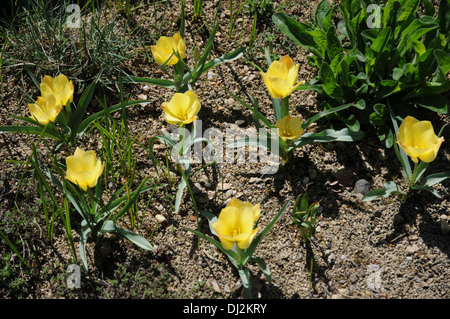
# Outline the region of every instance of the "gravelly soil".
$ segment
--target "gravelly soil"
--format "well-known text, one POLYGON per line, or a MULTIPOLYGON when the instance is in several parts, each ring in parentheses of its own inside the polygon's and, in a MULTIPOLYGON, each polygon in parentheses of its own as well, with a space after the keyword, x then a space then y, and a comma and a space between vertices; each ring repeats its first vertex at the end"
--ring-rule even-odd
MULTIPOLYGON (((218 214, 227 201, 233 197, 261 204, 263 225, 268 223, 287 201, 291 201, 289 208, 260 244, 255 254, 265 260, 272 273, 272 281, 268 283, 260 269, 251 265, 254 296, 260 298, 289 299, 365 298, 372 299, 395 298, 413 298, 442 299, 450 297, 450 237, 444 223, 449 219, 448 181, 439 185, 438 190, 445 195, 442 201, 427 193, 412 194, 405 202, 396 197, 365 203, 360 202, 361 195, 354 191, 356 182, 363 179, 370 183, 370 188, 378 188, 386 181, 402 178, 394 151, 382 147, 371 128, 367 128, 364 140, 353 143, 334 143, 309 145, 297 151, 289 162, 280 166, 275 174, 261 175, 261 166, 250 163, 220 163, 218 172, 212 165, 191 176, 198 207, 218 214), (307 190, 311 201, 320 201, 316 234, 310 244, 305 244, 291 218, 291 209, 296 197, 307 190), (219 172, 224 179, 222 187, 219 172)), ((7 212, 14 208, 14 198, 22 214, 18 219, 36 223, 18 223, 8 235, 21 241, 21 250, 26 257, 36 250, 40 257, 32 259, 32 273, 18 266, 17 276, 23 276, 27 282, 19 293, 0 287, 1 298, 214 298, 238 298, 243 296, 239 276, 226 257, 205 241, 199 241, 182 227, 197 228, 193 206, 187 193, 179 213, 174 213, 172 200, 177 188, 157 192, 147 210, 139 212, 142 222, 137 232, 149 238, 156 250, 152 252, 142 251, 123 239, 108 235, 96 247, 90 242, 91 267, 88 273, 82 272, 81 289, 68 289, 65 284, 65 271, 72 262, 62 229, 56 229, 55 243, 51 246, 41 233, 42 222, 33 181, 19 187, 18 183, 24 168, 7 162, 1 163, 0 217, 6 220, 7 212), (158 213, 167 219, 159 225, 155 218, 158 213)), ((199 114, 203 128, 214 127, 223 130, 230 127, 248 128, 253 126, 251 113, 243 108, 228 94, 227 90, 243 98, 248 91, 258 100, 262 111, 273 122, 270 100, 258 70, 241 59, 215 68, 198 82, 195 91, 203 105, 199 114)), ((148 105, 128 109, 127 117, 132 134, 141 134, 140 141, 145 146, 151 137, 164 130, 169 132, 174 128, 166 124, 159 105, 170 98, 171 92, 152 86, 147 93, 139 84, 124 87, 133 99, 144 93, 150 101, 148 105)), ((269 20, 260 22, 252 60, 264 68, 265 59, 261 50, 265 42, 264 33, 274 33, 273 50, 280 56, 288 53, 300 67, 299 78, 309 80, 315 75, 306 62, 306 52, 286 40, 269 20)), ((12 69, 4 69, 4 92, 0 120, 2 125, 15 123, 9 117, 25 99, 18 85, 27 90, 33 86, 23 71, 23 79, 16 78, 12 69)), ((229 15, 228 2, 222 2, 221 19, 214 56, 248 44, 252 20, 245 16, 238 21, 236 30, 244 30, 242 41, 227 38, 229 15)), ((2 159, 25 160, 31 151, 28 136, 0 135, 0 153, 2 159)), ((310 91, 298 91, 291 96, 292 113, 307 118, 318 111, 319 97, 310 91)), ((188 49, 205 44, 205 36, 199 29, 201 22, 192 22, 188 15, 185 39, 188 49)), ((450 154, 446 145, 450 139, 450 130, 445 130, 445 141, 436 160, 430 167, 430 172, 450 171, 450 154)), ((136 145, 135 155, 138 160, 138 178, 157 175, 146 150, 136 145)), ((138 76, 161 77, 158 66, 141 59, 130 62, 129 69, 138 76)), ((286 5, 287 12, 301 19, 311 20, 317 1, 286 5)), ((167 15, 167 30, 176 25, 179 8, 176 0, 167 15)), ((450 122, 448 116, 422 115, 438 127, 450 122)), ((93 133, 80 142, 87 147, 102 147, 93 133)), ((217 1, 206 5, 204 17, 211 23, 217 1)), ((77 245, 80 219, 73 216, 73 232, 77 245)), ((150 14, 151 7, 137 11, 137 21, 150 14)), ((210 235, 206 220, 200 217, 200 229, 210 235)), ((163 161, 166 149, 159 145, 157 157, 163 161)), ((13 256, 10 264, 20 265, 19 259, 13 256)), ((3 255, 8 249, 1 245, 0 251, 3 255)), ((188 3, 187 15, 193 10, 188 3)), ((118 98, 111 95, 111 102, 118 98)))

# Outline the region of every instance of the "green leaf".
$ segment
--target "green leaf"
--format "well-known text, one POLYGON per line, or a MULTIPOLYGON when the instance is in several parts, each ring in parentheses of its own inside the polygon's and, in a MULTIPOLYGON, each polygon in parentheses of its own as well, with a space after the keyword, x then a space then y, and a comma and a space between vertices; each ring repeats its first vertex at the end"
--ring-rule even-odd
POLYGON ((355 132, 347 128, 339 130, 327 129, 319 133, 309 132, 304 134, 295 142, 295 146, 298 147, 308 144, 317 143, 323 143, 336 141, 351 142, 359 140, 363 138, 365 134, 361 131, 355 132))
POLYGON ((252 299, 253 297, 251 290, 250 271, 247 267, 243 267, 245 268, 238 268, 238 272, 242 283, 244 288, 244 294, 246 299, 252 299))
POLYGON ((143 237, 137 234, 132 232, 127 229, 116 226, 114 222, 111 220, 107 220, 102 226, 102 232, 103 234, 107 233, 111 233, 122 236, 123 237, 129 240, 141 248, 152 251, 153 249, 152 245, 143 237))
POLYGON ((75 137, 78 132, 79 127, 86 112, 86 110, 94 94, 96 86, 96 82, 95 81, 88 86, 88 87, 83 93, 79 101, 78 102, 76 110, 72 114, 69 119, 68 126, 70 127, 72 135, 70 139, 72 142, 75 141, 75 137))
POLYGON ((271 280, 271 272, 269 268, 263 259, 259 257, 252 257, 251 261, 253 261, 257 263, 260 267, 263 273, 267 279, 270 284, 271 280))
POLYGON ((333 26, 328 29, 327 36, 327 53, 330 60, 332 62, 334 58, 342 53, 343 53, 343 48, 341 43, 337 35, 336 28, 333 26))
POLYGON ((434 51, 434 54, 439 65, 444 75, 447 75, 450 70, 450 54, 447 53, 442 50, 440 50, 438 49, 434 51))
POLYGON ((382 50, 387 49, 386 46, 389 40, 391 32, 391 28, 390 27, 386 27, 379 33, 377 37, 373 43, 370 49, 378 55, 382 50))
POLYGON ((335 97, 335 91, 338 85, 335 79, 334 73, 333 72, 329 64, 325 62, 323 62, 319 71, 319 76, 323 82, 323 88, 327 95, 331 97, 335 97))
POLYGON ((82 220, 81 225, 81 231, 80 236, 79 249, 80 257, 86 270, 88 270, 88 267, 86 255, 86 244, 89 236, 91 232, 91 229, 86 221, 87 220, 82 220))
POLYGON ((448 100, 443 96, 439 94, 433 94, 435 95, 430 95, 416 100, 416 103, 421 106, 428 109, 438 113, 445 114, 449 114, 449 107, 448 100))
POLYGON ((223 63, 230 62, 235 60, 238 59, 243 56, 246 50, 246 48, 245 47, 241 47, 230 53, 225 54, 218 58, 216 58, 210 61, 203 66, 198 72, 201 74, 206 72, 210 69, 215 67, 223 63))
POLYGON ((316 122, 320 119, 331 114, 335 114, 335 113, 348 108, 352 106, 357 106, 355 107, 359 108, 361 107, 361 103, 365 104, 364 100, 361 100, 356 103, 351 103, 328 109, 317 114, 311 117, 307 120, 302 123, 302 128, 305 129, 311 125, 311 124, 316 122))
POLYGON ((429 1, 431 0, 422 0, 423 4, 425 8, 425 14, 429 16, 434 16, 435 14, 435 9, 434 5, 429 1))
POLYGON ((448 34, 449 31, 450 33, 450 1, 446 0, 441 0, 439 4, 438 11, 438 16, 436 20, 437 23, 439 23, 441 33, 444 34, 448 34))
POLYGON ((184 229, 193 233, 200 238, 206 240, 212 244, 218 249, 227 255, 227 256, 235 267, 238 268, 238 266, 235 260, 237 256, 236 252, 232 250, 227 250, 223 248, 222 244, 218 241, 204 234, 199 231, 188 228, 183 226, 183 230, 184 229))
MULTIPOLYGON (((183 194, 184 190, 187 186, 187 181, 183 178, 181 178, 178 187, 175 200, 175 210, 176 214, 178 212, 180 207, 183 194)), ((191 167, 189 163, 186 163, 184 164, 187 165, 186 171, 185 169, 184 173, 187 179, 189 176, 191 171, 191 167)))
POLYGON ((398 186, 395 182, 391 181, 386 183, 385 183, 383 188, 373 190, 368 192, 362 199, 362 201, 370 201, 378 198, 381 197, 385 198, 392 194, 400 193, 399 190, 398 186))
POLYGON ((328 2, 328 0, 322 0, 318 5, 315 12, 315 19, 316 23, 320 28, 326 32, 330 26, 331 22, 331 13, 330 6, 328 2))
POLYGON ((213 28, 210 33, 210 35, 206 44, 205 49, 200 57, 200 58, 197 64, 195 65, 193 73, 195 74, 196 79, 198 79, 203 69, 207 59, 209 56, 214 43, 214 40, 217 29, 219 25, 218 23, 215 23, 213 28))
POLYGON ((122 83, 137 83, 154 85, 174 90, 176 90, 176 86, 174 82, 175 81, 164 79, 157 79, 141 77, 129 76, 126 78, 122 79, 122 83))
POLYGON ((147 100, 132 100, 134 101, 125 102, 123 106, 122 103, 117 104, 106 109, 91 115, 84 120, 83 120, 78 129, 78 133, 80 136, 84 134, 88 127, 95 121, 104 117, 106 113, 112 113, 117 111, 122 110, 123 107, 127 108, 134 105, 137 105, 150 102, 147 100))
POLYGON ((57 134, 53 133, 51 133, 49 129, 44 131, 44 129, 40 127, 24 126, 1 126, 0 129, 0 133, 11 133, 26 134, 37 135, 41 135, 45 137, 51 138, 55 140, 61 140, 61 136, 57 134))
POLYGON ((274 24, 287 36, 297 44, 307 49, 314 54, 322 59, 323 59, 320 48, 316 43, 313 36, 312 36, 307 32, 315 29, 310 26, 306 24, 296 21, 283 13, 275 13, 272 17, 274 24))
POLYGON ((421 179, 420 181, 422 184, 423 185, 428 186, 432 186, 445 180, 450 179, 450 172, 440 172, 442 173, 437 173, 429 175, 421 179))

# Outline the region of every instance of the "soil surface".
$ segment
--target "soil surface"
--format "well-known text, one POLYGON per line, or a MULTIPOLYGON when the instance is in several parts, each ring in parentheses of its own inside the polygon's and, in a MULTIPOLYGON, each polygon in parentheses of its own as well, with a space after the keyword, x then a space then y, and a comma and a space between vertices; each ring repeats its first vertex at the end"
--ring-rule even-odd
MULTIPOLYGON (((272 279, 269 283, 258 266, 250 264, 255 298, 294 299, 364 298, 368 299, 411 298, 443 299, 450 297, 450 241, 448 223, 450 219, 449 180, 437 186, 443 200, 425 192, 412 193, 405 202, 395 196, 370 202, 361 202, 361 189, 356 186, 364 179, 368 189, 380 188, 386 181, 402 179, 400 166, 393 150, 382 146, 372 128, 366 127, 364 139, 358 142, 315 144, 296 150, 289 162, 281 164, 275 174, 261 174, 263 165, 246 161, 207 166, 193 165, 198 170, 190 177, 198 209, 218 214, 232 197, 260 204, 263 212, 260 224, 267 225, 286 202, 290 201, 288 208, 257 248, 255 255, 264 259, 271 271, 272 279), (292 207, 296 197, 307 190, 311 202, 320 201, 316 233, 309 244, 303 242, 299 229, 292 223, 292 207)), ((164 131, 171 132, 175 128, 166 123, 160 105, 174 93, 164 88, 134 84, 123 87, 130 99, 147 98, 148 104, 129 108, 126 115, 131 134, 140 138, 133 151, 136 159, 136 186, 148 175, 169 186, 158 189, 151 199, 148 193, 140 199, 137 226, 132 230, 149 239, 155 251, 144 251, 119 236, 105 236, 99 243, 88 243, 89 271, 81 271, 81 288, 69 289, 66 284, 67 268, 73 262, 63 226, 56 222, 54 243, 47 242, 45 223, 31 168, 10 161, 26 161, 31 152, 30 142, 36 139, 25 135, 0 134, 0 155, 2 159, 0 170, 0 226, 32 266, 29 271, 2 241, 0 252, 4 257, 9 253, 15 276, 24 279, 19 291, 0 286, 0 298, 90 298, 214 298, 223 299, 242 298, 242 286, 238 273, 223 254, 206 241, 200 240, 184 228, 197 229, 212 237, 206 218, 199 216, 199 226, 192 201, 186 190, 179 212, 174 213, 174 201, 180 175, 173 172, 173 184, 152 165, 146 146, 152 137, 164 131), (158 223, 157 215, 163 215, 164 221, 158 223), (10 212, 18 214, 11 219, 10 212)), ((274 123, 271 101, 256 65, 266 70, 263 47, 270 45, 271 52, 280 57, 287 54, 300 65, 299 78, 308 81, 317 73, 306 64, 308 52, 296 46, 280 33, 269 18, 259 20, 253 49, 244 57, 213 69, 196 83, 195 91, 203 106, 199 114, 203 128, 217 128, 223 132, 230 127, 245 129, 254 127, 251 112, 242 107, 228 92, 235 94, 248 102, 246 92, 251 93, 259 103, 262 112, 274 123)), ((33 96, 37 93, 27 73, 19 67, 6 67, 2 69, 3 89, 0 125, 11 125, 18 122, 8 116, 17 114, 19 107, 26 114, 26 97, 19 87, 33 96)), ((222 1, 219 27, 212 56, 216 57, 240 47, 249 45, 253 18, 243 12, 237 21, 233 39, 228 38, 230 9, 228 1, 222 1)), ((218 1, 205 1, 203 15, 195 22, 192 17, 192 4, 188 0, 185 40, 189 52, 196 45, 203 48, 208 36, 204 21, 211 27, 218 1)), ((308 118, 319 111, 320 97, 312 91, 297 91, 291 97, 291 114, 308 118)), ((288 2, 273 3, 298 20, 312 21, 317 1, 288 2)), ((140 56, 126 63, 130 74, 154 78, 166 77, 155 64, 140 56)), ((445 140, 429 172, 450 171, 450 129, 443 132, 445 140)), ((179 2, 171 0, 162 33, 168 35, 178 28, 179 2)), ((146 20, 154 17, 153 6, 144 5, 135 12, 134 20, 145 30, 153 32, 146 20)), ((77 146, 99 150, 102 146, 96 130, 92 130, 77 146)), ((421 119, 429 119, 437 129, 450 122, 449 116, 424 113, 421 119)), ((77 254, 81 220, 74 211, 71 219, 77 254)), ((156 156, 164 166, 166 148, 162 143, 155 142, 156 156)), ((119 101, 118 91, 114 88, 107 95, 111 106, 119 101)), ((320 123, 307 130, 323 130, 327 123, 320 123)), ((60 151, 69 154, 74 150, 68 147, 60 151)), ((100 107, 93 102, 91 113, 100 107)), ((235 9, 243 1, 234 1, 235 9)), ((122 185, 110 185, 112 191, 122 185)), ((123 227, 130 227, 125 219, 123 227)))

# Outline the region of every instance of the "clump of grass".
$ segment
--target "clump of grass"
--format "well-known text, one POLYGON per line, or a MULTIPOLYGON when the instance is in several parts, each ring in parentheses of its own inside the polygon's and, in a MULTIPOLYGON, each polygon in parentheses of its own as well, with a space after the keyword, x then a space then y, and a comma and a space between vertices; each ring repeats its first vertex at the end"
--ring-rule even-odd
POLYGON ((80 8, 80 28, 68 27, 68 21, 74 13, 66 10, 72 3, 68 0, 62 0, 50 3, 37 0, 33 0, 16 9, 17 15, 3 22, 1 33, 7 45, 3 58, 3 68, 29 68, 38 77, 47 74, 63 73, 75 80, 78 89, 83 90, 94 78, 107 87, 119 75, 127 75, 124 62, 134 58, 140 40, 136 30, 125 25, 118 27, 119 23, 112 17, 114 12, 109 13, 101 8, 94 8, 94 4, 80 8))

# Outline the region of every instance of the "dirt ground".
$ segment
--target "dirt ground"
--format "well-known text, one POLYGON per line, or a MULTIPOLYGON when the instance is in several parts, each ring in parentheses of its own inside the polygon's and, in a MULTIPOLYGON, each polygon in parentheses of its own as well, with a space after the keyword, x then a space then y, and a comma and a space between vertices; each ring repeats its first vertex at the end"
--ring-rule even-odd
MULTIPOLYGON (((254 297, 266 299, 392 299, 445 299, 450 297, 450 239, 447 224, 450 220, 449 181, 441 183, 437 189, 445 196, 442 200, 423 192, 415 193, 404 202, 395 196, 363 204, 356 183, 361 180, 368 181, 370 189, 381 187, 384 182, 401 178, 400 166, 393 149, 384 149, 371 127, 366 127, 364 140, 351 143, 333 143, 309 145, 296 151, 289 162, 280 166, 275 174, 261 175, 261 166, 253 163, 219 163, 218 170, 211 166, 199 170, 191 179, 199 209, 217 213, 233 197, 260 204, 263 212, 261 223, 265 226, 289 199, 289 207, 256 249, 255 254, 265 260, 272 273, 272 282, 268 282, 259 268, 251 264, 254 297), (307 190, 311 201, 320 201, 316 234, 309 245, 305 244, 291 218, 292 206, 297 196, 307 190)), ((8 235, 17 240, 25 258, 38 251, 38 258, 30 258, 34 270, 28 271, 13 254, 9 263, 15 266, 16 274, 26 279, 19 292, 0 287, 0 298, 32 298, 39 299, 62 298, 168 298, 230 299, 242 297, 242 287, 238 274, 226 257, 206 241, 200 241, 183 227, 197 229, 196 218, 189 195, 186 191, 180 211, 175 214, 173 204, 176 187, 156 193, 147 210, 139 212, 142 223, 136 231, 147 238, 155 248, 153 252, 144 251, 118 236, 106 236, 96 247, 89 242, 90 270, 82 273, 80 289, 70 289, 65 285, 66 270, 72 260, 62 229, 56 229, 55 243, 51 246, 42 234, 43 217, 40 213, 34 182, 30 180, 26 187, 18 184, 25 167, 2 161, 0 172, 3 187, 0 191, 0 222, 17 205, 23 215, 19 219, 34 222, 17 224, 8 235), (166 220, 158 225, 155 215, 163 215, 166 220)), ((242 58, 213 69, 198 82, 195 90, 203 106, 199 114, 203 128, 253 127, 252 115, 229 95, 227 90, 243 98, 248 91, 258 100, 262 112, 274 121, 269 96, 257 69, 242 58)), ((174 128, 165 123, 163 113, 159 106, 173 93, 160 87, 135 84, 124 87, 132 100, 143 94, 151 102, 147 105, 128 108, 127 116, 132 134, 140 134, 140 142, 144 145, 162 130, 169 132, 174 128)), ((266 34, 273 34, 272 48, 280 57, 288 53, 300 67, 299 78, 308 81, 316 75, 306 62, 307 52, 288 41, 268 19, 258 24, 258 31, 251 58, 254 63, 265 69, 265 58, 261 49, 268 44, 266 34)), ((3 73, 3 98, 0 110, 0 125, 10 125, 16 122, 7 116, 17 112, 18 105, 25 109, 23 93, 17 86, 30 90, 33 85, 24 71, 21 78, 14 77, 18 69, 4 68, 3 73)), ((243 30, 243 38, 228 39, 229 3, 223 0, 213 57, 249 44, 252 20, 245 14, 237 21, 236 30, 243 30)), ((204 18, 211 24, 218 1, 205 1, 204 17, 195 23, 191 17, 191 4, 188 0, 185 42, 189 48, 206 44, 207 35, 199 29, 204 18)), ((0 155, 2 159, 24 161, 30 153, 29 136, 4 134, 0 138, 0 155)), ((311 91, 297 91, 291 96, 292 113, 307 118, 319 111, 320 96, 311 91)), ((317 1, 300 1, 287 3, 284 11, 308 22, 312 19, 317 1)), ((430 172, 450 171, 450 129, 444 131, 445 140, 436 159, 430 167, 430 172)), ((157 176, 147 151, 136 145, 135 155, 138 159, 136 184, 146 176, 157 176)), ((156 64, 149 64, 144 58, 136 58, 127 65, 135 75, 157 78, 163 76, 156 64)), ((429 118, 437 129, 450 122, 449 115, 424 114, 422 119, 429 118)), ((178 1, 173 1, 166 25, 175 27, 179 11, 178 1)), ((80 142, 87 147, 100 147, 97 136, 90 134, 80 142)), ((144 7, 136 12, 136 21, 152 16, 151 7, 144 7)), ((72 228, 78 245, 79 219, 74 212, 72 228)), ((200 230, 211 236, 206 219, 200 217, 200 230)), ((158 145, 158 159, 164 160, 165 148, 158 145)), ((4 255, 9 249, 1 244, 0 251, 4 255)), ((112 104, 118 97, 110 94, 112 104)), ((312 129, 326 128, 318 125, 312 129)))

